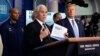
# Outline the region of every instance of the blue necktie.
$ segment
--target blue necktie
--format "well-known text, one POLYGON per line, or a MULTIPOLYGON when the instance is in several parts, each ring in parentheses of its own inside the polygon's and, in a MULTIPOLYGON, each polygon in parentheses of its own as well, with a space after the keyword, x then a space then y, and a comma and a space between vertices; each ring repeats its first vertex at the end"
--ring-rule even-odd
POLYGON ((75 37, 79 37, 79 31, 77 25, 75 25, 75 21, 73 19, 72 21, 72 26, 74 33, 75 37))

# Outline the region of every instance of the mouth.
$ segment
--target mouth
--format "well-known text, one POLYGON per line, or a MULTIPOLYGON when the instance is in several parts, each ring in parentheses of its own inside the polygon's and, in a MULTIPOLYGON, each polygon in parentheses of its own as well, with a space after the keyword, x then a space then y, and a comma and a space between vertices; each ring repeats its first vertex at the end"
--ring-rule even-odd
POLYGON ((45 19, 47 17, 42 17, 45 19))

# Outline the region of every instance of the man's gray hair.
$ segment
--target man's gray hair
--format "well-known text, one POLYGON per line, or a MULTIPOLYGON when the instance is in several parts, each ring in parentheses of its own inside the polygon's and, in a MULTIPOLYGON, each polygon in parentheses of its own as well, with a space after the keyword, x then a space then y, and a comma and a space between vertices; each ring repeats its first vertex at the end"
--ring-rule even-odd
POLYGON ((42 8, 47 8, 45 5, 41 4, 37 6, 35 10, 36 11, 38 11, 42 8))

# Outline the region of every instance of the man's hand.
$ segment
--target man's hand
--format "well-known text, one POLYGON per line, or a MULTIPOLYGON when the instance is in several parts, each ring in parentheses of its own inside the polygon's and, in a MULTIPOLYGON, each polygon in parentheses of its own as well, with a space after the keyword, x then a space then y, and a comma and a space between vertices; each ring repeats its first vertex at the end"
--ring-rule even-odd
POLYGON ((64 36, 66 38, 68 38, 68 33, 65 33, 64 36))
POLYGON ((42 42, 44 37, 45 38, 49 35, 49 31, 48 28, 43 29, 43 27, 40 32, 40 38, 42 42))

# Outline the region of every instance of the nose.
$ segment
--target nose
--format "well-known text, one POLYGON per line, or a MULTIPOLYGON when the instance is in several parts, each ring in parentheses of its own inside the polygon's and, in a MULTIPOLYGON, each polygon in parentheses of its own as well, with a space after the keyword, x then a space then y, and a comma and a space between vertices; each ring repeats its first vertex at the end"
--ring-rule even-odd
POLYGON ((70 13, 72 13, 72 10, 70 10, 70 13))
POLYGON ((46 16, 48 14, 44 13, 43 12, 43 16, 46 16))

